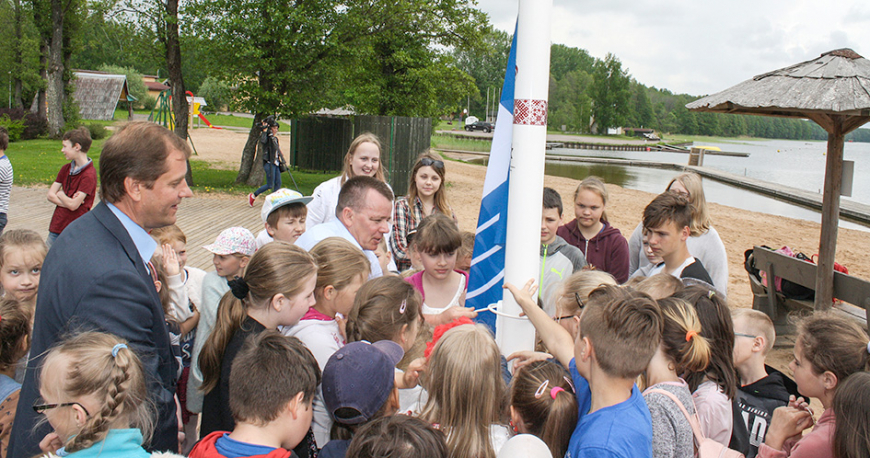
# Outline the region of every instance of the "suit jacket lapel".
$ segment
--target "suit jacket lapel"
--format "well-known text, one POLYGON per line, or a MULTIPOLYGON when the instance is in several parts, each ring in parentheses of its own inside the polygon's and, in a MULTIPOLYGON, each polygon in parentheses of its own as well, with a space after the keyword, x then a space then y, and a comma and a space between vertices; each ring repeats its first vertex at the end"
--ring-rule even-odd
MULTIPOLYGON (((112 211, 102 200, 92 211, 97 220, 118 240, 128 258, 142 277, 148 284, 152 284, 152 279, 145 266, 146 261, 142 259, 132 239, 125 228, 112 211)), ((157 304, 160 304, 159 296, 155 288, 148 288, 157 304)))

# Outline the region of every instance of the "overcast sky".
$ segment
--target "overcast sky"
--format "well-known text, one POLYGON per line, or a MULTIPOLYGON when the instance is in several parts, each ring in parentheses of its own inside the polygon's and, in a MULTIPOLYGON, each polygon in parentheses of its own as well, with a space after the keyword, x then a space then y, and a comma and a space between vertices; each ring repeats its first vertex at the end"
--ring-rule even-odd
MULTIPOLYGON (((554 0, 551 42, 585 49, 594 57, 603 59, 608 52, 615 54, 634 78, 645 85, 698 96, 718 92, 759 74, 818 57, 821 53, 840 48, 851 48, 863 56, 870 57, 870 0, 835 0, 830 3, 818 0, 728 0, 722 1, 688 0, 554 0)), ((478 0, 479 8, 488 13, 495 27, 513 34, 518 8, 518 0, 478 0)))

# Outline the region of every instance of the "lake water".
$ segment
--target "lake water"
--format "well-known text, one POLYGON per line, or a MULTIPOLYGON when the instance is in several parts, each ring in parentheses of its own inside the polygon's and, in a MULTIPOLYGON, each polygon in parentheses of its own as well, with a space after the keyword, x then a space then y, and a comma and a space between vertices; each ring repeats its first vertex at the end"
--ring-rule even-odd
MULTIPOLYGON (((748 158, 717 156, 704 156, 704 166, 732 173, 821 193, 824 181, 826 142, 770 140, 766 141, 704 142, 703 145, 716 146, 724 151, 750 153, 748 158)), ((673 177, 680 173, 674 170, 605 164, 585 164, 548 161, 546 165, 546 173, 550 175, 581 179, 589 175, 601 176, 606 181, 626 188, 655 193, 662 192, 673 177)), ((816 211, 709 179, 704 179, 705 195, 708 201, 739 208, 771 214, 820 222, 820 213, 816 211)), ((842 197, 842 201, 850 199, 870 205, 870 143, 845 143, 844 159, 855 161, 852 197, 842 197)), ((689 155, 684 153, 584 150, 554 148, 550 153, 560 155, 644 160, 679 164, 688 164, 689 155)), ((842 219, 838 227, 870 231, 869 227, 842 219)))

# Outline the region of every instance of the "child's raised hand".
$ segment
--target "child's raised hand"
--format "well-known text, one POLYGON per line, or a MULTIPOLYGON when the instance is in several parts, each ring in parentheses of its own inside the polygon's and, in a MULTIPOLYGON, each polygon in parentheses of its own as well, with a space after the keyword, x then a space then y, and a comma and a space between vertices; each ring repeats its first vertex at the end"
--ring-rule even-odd
POLYGON ((168 244, 162 244, 162 253, 164 268, 167 276, 174 276, 180 274, 180 267, 177 255, 174 249, 168 244))
POLYGON ((427 361, 425 357, 421 357, 414 360, 410 363, 403 375, 401 383, 396 386, 400 389, 415 388, 419 383, 419 378, 423 372, 427 369, 427 361))
POLYGON ((530 279, 523 287, 522 289, 518 288, 512 284, 505 282, 503 287, 509 290, 518 304, 520 305, 524 313, 528 313, 528 307, 537 307, 537 301, 534 299, 538 288, 534 283, 534 279, 530 279))
POLYGON ((44 437, 39 443, 40 450, 41 450, 45 453, 54 453, 64 445, 56 432, 51 432, 44 437))
POLYGON ((511 354, 506 358, 508 362, 514 360, 514 366, 513 364, 514 373, 521 368, 534 362, 539 361, 543 361, 548 359, 555 358, 551 354, 542 352, 530 351, 519 351, 511 354))

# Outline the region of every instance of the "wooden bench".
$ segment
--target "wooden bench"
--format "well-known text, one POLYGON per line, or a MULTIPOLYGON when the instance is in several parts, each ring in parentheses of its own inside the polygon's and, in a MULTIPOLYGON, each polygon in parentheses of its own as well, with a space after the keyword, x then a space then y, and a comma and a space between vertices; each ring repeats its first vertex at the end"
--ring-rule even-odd
MULTIPOLYGON (((752 255, 755 267, 760 271, 766 272, 769 285, 774 284, 772 280, 777 276, 810 289, 815 289, 816 265, 755 245, 752 255)), ((754 296, 753 309, 759 310, 767 314, 774 322, 777 334, 787 335, 794 332, 794 326, 788 319, 789 313, 813 311, 814 307, 813 300, 797 300, 785 297, 781 292, 769 293, 768 288, 761 283, 760 279, 750 273, 750 284, 754 296)), ((838 301, 833 306, 834 311, 857 321, 870 332, 870 282, 839 272, 834 272, 833 292, 838 301)))

